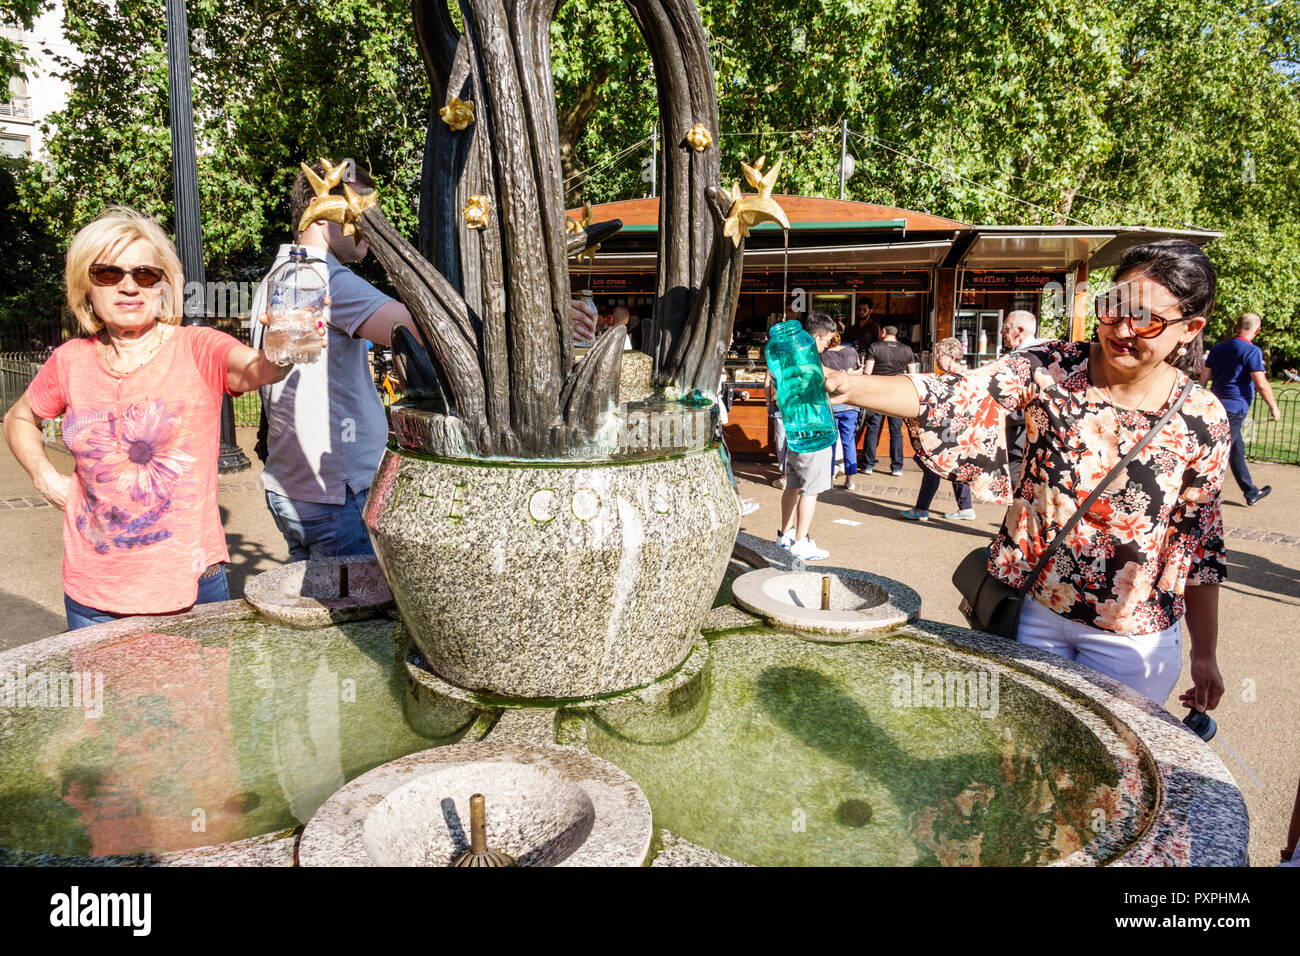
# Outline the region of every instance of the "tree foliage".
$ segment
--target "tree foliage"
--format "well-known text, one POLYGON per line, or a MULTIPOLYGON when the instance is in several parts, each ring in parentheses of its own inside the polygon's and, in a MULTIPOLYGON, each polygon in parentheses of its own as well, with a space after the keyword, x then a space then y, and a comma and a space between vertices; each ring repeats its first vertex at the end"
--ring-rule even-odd
MULTIPOLYGON (((918 209, 970 222, 1191 225, 1225 232, 1209 250, 1220 270, 1219 309, 1211 331, 1220 334, 1238 311, 1260 311, 1273 352, 1300 358, 1300 195, 1300 3, 1241 0, 805 0, 738 6, 729 0, 698 0, 710 40, 720 107, 723 178, 762 153, 783 158, 782 191, 837 196, 840 127, 846 121, 857 168, 847 184, 847 197, 918 209)), ((287 235, 287 193, 299 160, 320 154, 353 155, 377 173, 388 218, 411 235, 429 93, 416 53, 406 0, 193 0, 189 3, 206 251, 216 269, 260 266, 267 245, 287 235)), ((164 27, 158 4, 132 0, 69 0, 64 30, 85 58, 64 68, 74 94, 53 124, 48 165, 22 183, 26 208, 62 238, 109 202, 128 202, 169 220, 171 200, 164 27)), ((650 138, 656 119, 652 64, 622 3, 569 0, 550 31, 569 204, 649 195, 650 138)), ((35 10, 40 0, 2 0, 7 6, 35 10)))

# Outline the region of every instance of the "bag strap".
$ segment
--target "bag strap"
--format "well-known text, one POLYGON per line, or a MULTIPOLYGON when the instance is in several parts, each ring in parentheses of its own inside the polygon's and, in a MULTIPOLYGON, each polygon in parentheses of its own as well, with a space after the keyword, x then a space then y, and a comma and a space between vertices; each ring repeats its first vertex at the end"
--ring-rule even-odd
POLYGON ((1022 598, 1037 581, 1053 554, 1065 540, 1068 534, 1117 476, 1156 435, 1181 408, 1194 386, 1190 376, 1172 405, 1162 417, 1146 434, 1116 465, 1063 526, 1040 557, 1031 574, 1017 592, 1022 598))

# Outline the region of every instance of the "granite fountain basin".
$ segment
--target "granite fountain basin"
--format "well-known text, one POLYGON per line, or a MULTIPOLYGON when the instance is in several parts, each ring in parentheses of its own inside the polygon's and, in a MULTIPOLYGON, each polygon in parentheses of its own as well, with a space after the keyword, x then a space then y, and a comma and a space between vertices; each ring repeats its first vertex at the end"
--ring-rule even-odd
POLYGON ((739 503, 721 447, 714 445, 670 458, 592 463, 544 463, 441 460, 389 448, 366 500, 365 518, 375 550, 412 638, 433 673, 461 688, 507 698, 560 699, 594 697, 642 686, 677 668, 688 655, 723 578, 739 521, 739 503))
MULTIPOLYGON (((838 644, 816 634, 768 625, 723 600, 707 617, 684 664, 640 689, 603 698, 553 703, 506 700, 462 690, 419 668, 402 623, 382 617, 317 628, 289 627, 232 601, 172 617, 128 619, 54 637, 0 653, 0 861, 8 863, 291 864, 298 831, 338 790, 372 769, 415 753, 475 741, 536 751, 558 741, 608 760, 636 781, 654 809, 661 850, 653 863, 972 865, 1231 865, 1243 862, 1248 829, 1241 793, 1218 757, 1157 704, 1077 663, 961 628, 919 621, 838 644), (91 678, 90 699, 51 702, 73 678, 91 678), (19 677, 27 699, 8 698, 19 677)), ((560 834, 586 828, 583 799, 563 788, 552 799, 560 834)), ((761 546, 746 539, 729 574, 762 565, 761 546)), ((457 793, 454 819, 465 818, 457 793)))
POLYGON ((653 829, 650 806, 633 780, 607 761, 576 749, 553 746, 481 743, 445 747, 410 755, 367 773, 345 786, 320 808, 304 830, 297 853, 300 866, 449 866, 469 848, 470 796, 480 792, 486 800, 488 847, 510 855, 519 866, 640 866, 649 850, 653 829))
POLYGON ((204 605, 184 615, 121 620, 52 637, 0 653, 0 698, 18 682, 24 694, 3 700, 0 723, 0 863, 37 864, 90 862, 291 864, 295 832, 344 783, 380 764, 435 745, 480 737, 491 723, 469 708, 441 714, 414 733, 404 716, 404 634, 399 623, 385 617, 308 629, 268 620, 240 601, 204 605))

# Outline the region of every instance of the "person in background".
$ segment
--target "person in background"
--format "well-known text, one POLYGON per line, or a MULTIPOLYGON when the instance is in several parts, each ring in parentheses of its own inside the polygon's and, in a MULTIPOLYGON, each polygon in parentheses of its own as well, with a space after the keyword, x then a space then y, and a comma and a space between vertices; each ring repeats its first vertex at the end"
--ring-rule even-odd
POLYGON ((1227 412, 1231 434, 1230 468, 1248 506, 1254 505, 1271 493, 1271 486, 1256 487, 1249 472, 1241 431, 1242 425, 1249 415, 1256 387, 1268 406, 1273 421, 1280 421, 1281 414, 1266 374, 1261 349, 1252 343, 1262 325, 1260 317, 1253 313, 1244 313, 1237 320, 1234 337, 1213 347, 1210 351, 1200 378, 1202 384, 1212 380, 1210 387, 1227 412))
MULTIPOLYGON (((896 376, 919 371, 919 365, 913 352, 909 347, 897 341, 897 326, 887 325, 881 329, 881 339, 870 346, 864 367, 864 374, 879 376, 896 376)), ((887 417, 890 439, 891 474, 896 477, 903 474, 903 452, 902 419, 894 416, 884 416, 875 412, 868 412, 868 422, 863 447, 864 464, 861 470, 865 475, 873 473, 877 460, 876 451, 879 439, 882 417, 887 417)))
MULTIPOLYGON (((834 319, 824 313, 812 312, 805 324, 806 329, 812 336, 818 348, 824 368, 855 372, 858 364, 858 354, 852 346, 841 344, 841 336, 834 319)), ((857 454, 855 443, 858 409, 852 405, 834 404, 832 409, 838 432, 838 439, 832 446, 832 462, 833 476, 842 471, 845 475, 845 490, 855 491, 854 477, 857 472, 857 454)))
MULTIPOLYGON (((787 449, 785 457, 785 484, 781 505, 781 524, 777 538, 778 546, 789 550, 792 556, 804 561, 823 560, 830 556, 828 552, 818 547, 809 535, 819 494, 829 490, 832 484, 832 463, 834 451, 832 446, 815 452, 801 453, 787 449)), ((819 352, 835 332, 835 319, 824 313, 812 312, 804 321, 805 328, 818 344, 819 352)))
POLYGON ((776 400, 776 394, 773 380, 769 372, 765 372, 764 389, 768 397, 768 412, 771 425, 778 466, 778 475, 772 482, 778 488, 785 489, 787 485, 786 471, 787 457, 787 448, 783 418, 776 400))
MULTIPOLYGON (((303 214, 316 196, 305 173, 300 172, 293 186, 290 203, 293 244, 281 245, 267 278, 288 261, 294 244, 306 248, 308 261, 328 279, 329 301, 326 315, 329 349, 318 363, 297 366, 287 378, 261 388, 261 400, 267 423, 266 451, 261 479, 268 508, 286 542, 290 561, 374 553, 362 516, 367 494, 388 439, 388 421, 367 357, 372 342, 389 348, 395 329, 400 324, 419 336, 409 310, 349 269, 369 254, 365 239, 344 235, 338 224, 320 219, 299 229, 303 214)), ((250 341, 259 346, 264 334, 268 284, 264 279, 251 303, 250 341)), ((594 334, 596 316, 591 306, 575 301, 570 304, 575 336, 584 339, 594 334)), ((367 192, 375 185, 367 170, 357 165, 349 182, 340 184, 331 192, 342 196, 346 184, 367 192)), ((325 174, 322 164, 312 166, 318 176, 325 174)))
MULTIPOLYGON (((1026 348, 1039 344, 1036 334, 1037 320, 1033 313, 1025 310, 1016 310, 1008 314, 1003 322, 1001 330, 1001 342, 1004 353, 1026 348)), ((1017 485, 1022 471, 1025 451, 1025 421, 1023 412, 1008 412, 1005 426, 1008 455, 1008 465, 1009 477, 1013 488, 1017 485)))
POLYGON ((856 318, 853 344, 859 352, 861 357, 860 361, 865 361, 866 354, 871 344, 879 338, 879 331, 873 316, 873 306, 869 299, 860 296, 857 302, 855 312, 856 318))
MULTIPOLYGON (((916 502, 913 508, 900 512, 900 516, 909 520, 925 521, 929 519, 929 508, 942 480, 937 474, 925 465, 921 457, 917 456, 916 461, 923 475, 916 502)), ((953 336, 939 341, 934 350, 936 372, 940 374, 961 374, 965 371, 964 352, 961 341, 953 336)), ((953 480, 951 484, 959 509, 943 516, 950 520, 975 520, 976 516, 969 486, 965 483, 953 480)))
MULTIPOLYGON (((267 310, 268 279, 289 260, 294 245, 306 248, 308 262, 328 279, 329 304, 326 313, 329 349, 317 363, 298 367, 282 381, 261 388, 261 400, 267 423, 266 457, 261 479, 268 508, 287 545, 290 561, 373 553, 362 515, 370 485, 387 442, 389 424, 368 363, 369 342, 389 347, 398 324, 415 333, 415 322, 407 308, 354 273, 348 266, 363 260, 369 252, 365 239, 344 235, 339 225, 321 219, 299 229, 301 217, 316 195, 309 180, 301 171, 294 182, 290 202, 293 243, 281 246, 251 305, 250 342, 260 346, 267 326, 259 319, 267 310)), ((367 170, 356 166, 350 185, 364 193, 374 188, 367 170)), ((322 177, 325 169, 316 163, 312 168, 322 177)), ((343 182, 333 192, 342 196, 343 182)))
POLYGON ((6 442, 45 499, 64 512, 62 577, 68 628, 75 629, 134 615, 172 613, 230 597, 225 568, 229 558, 218 505, 217 464, 223 394, 237 395, 284 378, 292 369, 208 326, 180 326, 184 280, 175 248, 155 220, 124 207, 112 207, 78 232, 67 249, 66 303, 86 334, 57 348, 4 419, 6 442), (73 477, 61 476, 45 454, 41 424, 63 414, 63 440, 76 461, 73 477))
POLYGON ((630 312, 626 306, 621 304, 614 307, 611 315, 610 330, 619 326, 623 326, 627 333, 624 340, 624 350, 631 350, 633 347, 631 339, 631 329, 629 328, 630 312))

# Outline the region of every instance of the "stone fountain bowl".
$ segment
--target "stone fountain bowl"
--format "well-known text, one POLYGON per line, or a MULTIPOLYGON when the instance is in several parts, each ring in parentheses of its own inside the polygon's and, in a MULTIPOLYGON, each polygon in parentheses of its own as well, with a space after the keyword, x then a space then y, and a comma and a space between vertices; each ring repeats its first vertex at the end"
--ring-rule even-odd
POLYGON ((374 617, 394 607, 393 596, 378 564, 373 558, 361 556, 346 556, 295 562, 253 576, 245 586, 245 599, 267 617, 295 626, 311 628, 374 617))
POLYGON ((472 793, 485 795, 488 847, 508 854, 521 866, 640 866, 649 851, 653 828, 650 806, 637 784, 609 761, 569 747, 485 742, 450 746, 414 754, 372 770, 341 789, 320 808, 304 830, 298 849, 298 864, 306 866, 449 866, 469 848, 469 804, 472 793))
POLYGON ((866 572, 837 567, 791 570, 769 567, 742 574, 732 584, 732 594, 737 604, 775 625, 815 634, 821 639, 852 639, 865 633, 890 630, 917 619, 920 608, 920 597, 914 590, 897 581, 866 572), (823 577, 830 578, 829 609, 822 610, 823 577))
POLYGON ((373 545, 410 635, 433 673, 460 688, 507 698, 570 700, 600 696, 644 686, 679 666, 688 656, 723 579, 739 523, 739 500, 719 445, 673 457, 623 462, 567 463, 443 460, 389 448, 379 468, 364 512, 373 545))

